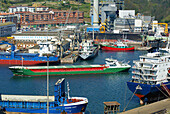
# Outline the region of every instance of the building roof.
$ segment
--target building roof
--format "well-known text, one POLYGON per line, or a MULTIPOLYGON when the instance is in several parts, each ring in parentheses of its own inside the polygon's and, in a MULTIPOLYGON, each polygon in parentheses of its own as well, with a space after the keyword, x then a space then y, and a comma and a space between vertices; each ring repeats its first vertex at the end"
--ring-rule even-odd
POLYGON ((14 13, 0 13, 0 15, 14 15, 14 13))
POLYGON ((3 26, 15 24, 16 23, 11 22, 7 22, 5 23, 0 23, 0 26, 3 26))
POLYGON ((15 14, 22 14, 29 13, 33 13, 29 11, 25 11, 23 12, 15 12, 15 14))
POLYGON ((108 106, 120 105, 121 104, 116 101, 112 101, 110 102, 104 102, 105 105, 108 106))

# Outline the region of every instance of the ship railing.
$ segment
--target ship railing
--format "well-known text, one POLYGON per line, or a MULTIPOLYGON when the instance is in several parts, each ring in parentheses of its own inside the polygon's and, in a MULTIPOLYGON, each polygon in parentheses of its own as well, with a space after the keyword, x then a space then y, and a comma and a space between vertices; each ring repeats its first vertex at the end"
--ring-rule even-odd
MULTIPOLYGON (((0 102, 1 106, 5 107, 16 108, 20 108, 35 109, 41 109, 39 108, 46 109, 47 108, 46 103, 47 102, 25 102, 19 101, 21 102, 15 101, 2 101, 0 102)), ((55 107, 54 102, 51 102, 49 106, 50 108, 54 108, 55 107)))
POLYGON ((155 64, 161 64, 166 61, 144 61, 134 60, 133 63, 143 63, 152 64, 150 65, 155 64))
POLYGON ((132 76, 133 79, 141 79, 137 76, 132 76))
POLYGON ((148 76, 152 76, 156 77, 157 76, 156 73, 149 73, 151 74, 146 73, 145 75, 148 76))
POLYGON ((136 67, 135 65, 131 68, 136 69, 142 69, 147 70, 151 70, 154 71, 152 70, 156 71, 157 69, 158 68, 146 67, 136 67))

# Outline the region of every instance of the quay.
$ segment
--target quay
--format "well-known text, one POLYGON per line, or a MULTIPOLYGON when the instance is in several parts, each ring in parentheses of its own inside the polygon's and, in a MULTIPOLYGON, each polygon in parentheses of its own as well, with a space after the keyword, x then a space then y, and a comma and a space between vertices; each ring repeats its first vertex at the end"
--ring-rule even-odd
POLYGON ((143 106, 133 109, 120 113, 122 114, 165 114, 165 113, 169 114, 170 112, 170 98, 165 99, 154 103, 153 103, 143 106))
POLYGON ((63 58, 60 59, 60 63, 63 64, 72 64, 77 61, 79 56, 78 51, 72 51, 71 53, 63 58))

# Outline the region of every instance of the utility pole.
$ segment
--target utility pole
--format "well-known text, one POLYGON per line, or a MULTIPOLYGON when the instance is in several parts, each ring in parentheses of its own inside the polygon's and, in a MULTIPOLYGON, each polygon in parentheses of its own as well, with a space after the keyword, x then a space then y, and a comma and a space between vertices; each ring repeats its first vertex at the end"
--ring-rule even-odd
POLYGON ((47 114, 49 114, 49 55, 47 55, 47 114))

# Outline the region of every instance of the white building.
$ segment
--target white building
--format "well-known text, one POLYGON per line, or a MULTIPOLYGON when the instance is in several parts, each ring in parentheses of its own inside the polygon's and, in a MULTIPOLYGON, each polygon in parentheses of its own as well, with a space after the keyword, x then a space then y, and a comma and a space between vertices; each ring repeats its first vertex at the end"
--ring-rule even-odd
POLYGON ((22 12, 32 12, 33 13, 37 11, 48 11, 48 7, 42 6, 43 7, 39 7, 25 6, 12 6, 10 7, 9 8, 9 13, 22 12))
POLYGON ((15 34, 11 36, 14 37, 16 41, 41 41, 52 40, 50 39, 57 37, 55 36, 31 36, 23 35, 15 34))
POLYGON ((119 18, 135 18, 135 10, 119 10, 119 18))

